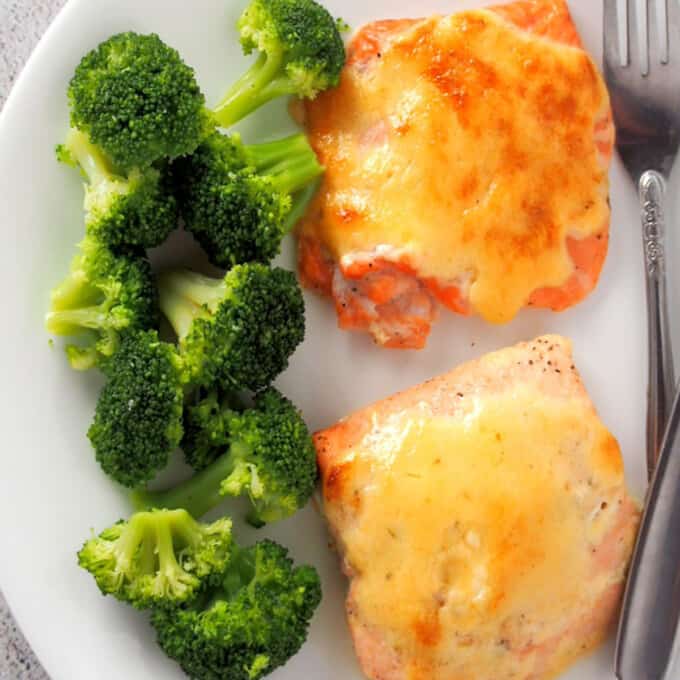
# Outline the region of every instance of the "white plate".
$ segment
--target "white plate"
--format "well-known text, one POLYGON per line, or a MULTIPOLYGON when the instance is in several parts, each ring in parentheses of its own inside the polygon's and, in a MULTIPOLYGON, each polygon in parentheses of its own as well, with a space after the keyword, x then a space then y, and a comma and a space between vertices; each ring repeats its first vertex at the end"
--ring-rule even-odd
MULTIPOLYGON (((53 147, 67 129, 66 84, 80 57, 101 40, 120 30, 155 31, 177 48, 195 69, 211 103, 244 67, 233 26, 244 1, 212 0, 72 0, 45 36, 16 87, 0 121, 0 199, 3 235, 0 269, 3 294, 0 351, 2 442, 0 492, 0 584, 29 640, 54 680, 181 678, 179 669, 162 655, 143 616, 109 598, 101 598, 90 576, 76 567, 75 553, 92 528, 101 530, 129 512, 124 494, 110 483, 99 470, 85 436, 100 383, 98 376, 70 372, 60 348, 49 349, 43 323, 49 288, 63 276, 82 229, 80 180, 53 160, 53 147)), ((313 428, 325 426, 358 407, 433 376, 482 353, 550 330, 573 337, 577 361, 594 402, 622 445, 630 483, 638 495, 643 491, 645 356, 642 272, 636 199, 616 160, 612 172, 613 221, 610 254, 599 286, 585 303, 561 315, 527 310, 505 328, 443 313, 424 352, 399 352, 376 349, 367 337, 338 332, 330 304, 308 295, 308 336, 279 385, 303 408, 313 428)), ((266 533, 288 545, 297 559, 314 563, 322 573, 325 597, 304 650, 272 678, 345 680, 360 679, 344 620, 343 601, 345 583, 329 550, 323 522, 310 507, 297 517, 260 533, 239 526, 239 540, 246 542, 266 533)), ((329 8, 355 26, 372 19, 450 11, 477 4, 440 0, 326 0, 329 8)), ((589 50, 600 58, 601 2, 572 1, 575 20, 589 50)), ((565 679, 600 680, 611 677, 611 645, 574 667, 565 679)), ((278 135, 290 127, 282 105, 274 105, 259 114, 260 129, 278 135)), ((292 247, 281 260, 293 265, 292 247)))

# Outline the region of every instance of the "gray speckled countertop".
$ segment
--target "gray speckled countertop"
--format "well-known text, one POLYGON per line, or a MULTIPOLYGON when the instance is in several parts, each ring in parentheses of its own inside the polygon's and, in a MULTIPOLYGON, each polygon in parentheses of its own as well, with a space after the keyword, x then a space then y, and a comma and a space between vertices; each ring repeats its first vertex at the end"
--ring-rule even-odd
MULTIPOLYGON (((0 0, 0 107, 4 104, 12 85, 33 49, 49 24, 66 0, 0 0)), ((14 621, 0 591, 0 680, 49 680, 14 621)))

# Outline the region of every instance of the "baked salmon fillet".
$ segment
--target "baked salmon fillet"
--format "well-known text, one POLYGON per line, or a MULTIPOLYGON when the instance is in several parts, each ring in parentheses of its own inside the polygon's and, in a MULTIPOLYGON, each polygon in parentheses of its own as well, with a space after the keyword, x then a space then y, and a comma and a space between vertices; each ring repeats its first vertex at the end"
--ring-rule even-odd
POLYGON ((304 285, 334 299, 341 328, 368 331, 379 345, 401 348, 423 348, 439 304, 462 315, 478 314, 494 324, 510 321, 524 305, 563 310, 581 301, 596 285, 607 253, 609 224, 608 177, 614 134, 608 95, 599 71, 581 45, 565 0, 524 0, 507 5, 415 20, 378 21, 364 26, 349 43, 347 63, 338 87, 305 104, 303 117, 310 141, 327 170, 320 190, 299 227, 299 271, 304 285))
POLYGON ((546 336, 491 354, 360 411, 314 436, 323 483, 324 511, 351 584, 345 605, 358 659, 367 677, 373 680, 548 680, 605 639, 616 617, 639 518, 639 508, 627 491, 619 445, 598 417, 573 364, 569 340, 556 336, 546 336))

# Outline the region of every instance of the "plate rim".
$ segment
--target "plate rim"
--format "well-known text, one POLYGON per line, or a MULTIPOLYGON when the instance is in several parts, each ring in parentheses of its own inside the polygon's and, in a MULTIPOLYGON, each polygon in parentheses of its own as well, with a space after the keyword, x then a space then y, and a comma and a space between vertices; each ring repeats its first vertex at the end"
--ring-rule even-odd
MULTIPOLYGON (((4 136, 17 107, 17 102, 21 100, 22 94, 45 50, 54 33, 58 33, 62 24, 85 0, 67 0, 63 7, 59 10, 38 41, 11 87, 4 105, 0 113, 0 140, 4 136)), ((47 675, 51 678, 58 677, 51 669, 51 659, 52 655, 48 650, 48 646, 43 644, 34 636, 29 633, 30 626, 25 626, 29 617, 24 617, 23 608, 18 602, 19 598, 9 594, 16 593, 16 589, 7 589, 4 584, 12 582, 11 569, 4 568, 0 559, 0 570, 2 574, 0 581, 0 590, 16 626, 47 675)))

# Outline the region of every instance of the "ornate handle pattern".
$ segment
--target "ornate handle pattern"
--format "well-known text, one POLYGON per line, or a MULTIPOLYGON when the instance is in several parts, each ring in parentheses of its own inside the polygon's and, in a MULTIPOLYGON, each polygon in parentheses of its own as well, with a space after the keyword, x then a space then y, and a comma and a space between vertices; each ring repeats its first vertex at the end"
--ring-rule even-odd
POLYGON ((665 267, 664 234, 665 227, 664 220, 663 200, 665 189, 665 181, 659 173, 652 171, 646 171, 642 176, 639 183, 639 190, 642 209, 642 218, 644 249, 646 261, 647 272, 649 276, 657 278, 664 275, 665 267))
POLYGON ((650 479, 653 472, 661 445, 675 389, 675 378, 669 326, 669 319, 666 286, 665 247, 664 243, 665 231, 664 201, 665 197, 665 178, 657 172, 647 170, 640 178, 639 185, 646 278, 648 337, 647 462, 650 479))

